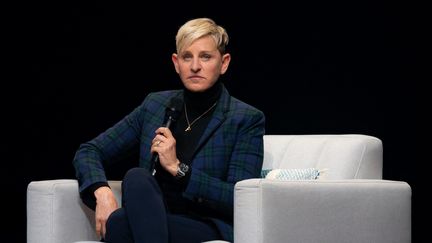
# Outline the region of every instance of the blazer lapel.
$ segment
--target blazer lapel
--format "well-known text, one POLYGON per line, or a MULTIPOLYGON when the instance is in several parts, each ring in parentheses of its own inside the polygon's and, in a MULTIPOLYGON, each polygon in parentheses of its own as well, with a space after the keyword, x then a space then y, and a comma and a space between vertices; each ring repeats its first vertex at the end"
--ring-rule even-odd
POLYGON ((220 99, 211 119, 208 125, 200 139, 196 148, 194 152, 194 156, 192 157, 195 157, 196 152, 200 150, 200 149, 215 131, 223 122, 226 119, 225 114, 228 111, 230 102, 230 96, 228 92, 224 86, 223 85, 223 90, 220 99))

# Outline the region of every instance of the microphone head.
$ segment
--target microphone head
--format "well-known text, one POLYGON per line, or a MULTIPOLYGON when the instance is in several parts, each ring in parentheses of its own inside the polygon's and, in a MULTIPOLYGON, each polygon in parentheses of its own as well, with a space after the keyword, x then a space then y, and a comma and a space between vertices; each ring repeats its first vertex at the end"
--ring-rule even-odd
POLYGON ((166 109, 166 114, 167 118, 175 121, 176 120, 177 120, 181 113, 183 102, 180 98, 175 97, 171 99, 169 104, 167 108, 166 109))

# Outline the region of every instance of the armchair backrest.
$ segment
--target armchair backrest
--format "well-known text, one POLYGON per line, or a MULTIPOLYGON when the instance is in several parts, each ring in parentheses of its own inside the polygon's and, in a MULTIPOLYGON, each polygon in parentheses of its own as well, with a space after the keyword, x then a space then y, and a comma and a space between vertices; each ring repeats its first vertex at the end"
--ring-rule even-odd
POLYGON ((319 179, 382 179, 383 154, 382 143, 380 139, 372 136, 356 134, 332 135, 264 135, 264 160, 263 169, 274 169, 278 168, 283 169, 316 168, 324 171, 319 179))

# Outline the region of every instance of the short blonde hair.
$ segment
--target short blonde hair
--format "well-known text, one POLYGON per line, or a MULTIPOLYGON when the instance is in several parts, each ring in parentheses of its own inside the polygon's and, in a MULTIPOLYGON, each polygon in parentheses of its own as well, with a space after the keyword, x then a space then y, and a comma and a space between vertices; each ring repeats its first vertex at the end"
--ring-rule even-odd
POLYGON ((216 24, 212 19, 206 18, 198 18, 190 20, 180 27, 177 33, 176 38, 176 45, 177 53, 179 53, 185 48, 189 46, 196 40, 203 37, 207 36, 211 36, 214 40, 220 53, 224 55, 226 46, 229 40, 228 34, 224 28, 216 24))

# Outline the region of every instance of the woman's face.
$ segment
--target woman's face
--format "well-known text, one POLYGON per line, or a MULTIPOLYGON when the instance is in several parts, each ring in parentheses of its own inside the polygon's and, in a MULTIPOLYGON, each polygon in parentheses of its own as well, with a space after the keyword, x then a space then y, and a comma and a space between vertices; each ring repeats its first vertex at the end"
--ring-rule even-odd
POLYGON ((228 67, 230 60, 230 55, 228 54, 221 55, 217 48, 215 41, 211 36, 206 36, 196 40, 189 46, 185 48, 178 54, 173 54, 172 58, 175 68, 181 79, 185 88, 193 92, 202 92, 213 86, 218 79, 220 75, 225 73, 228 67))

